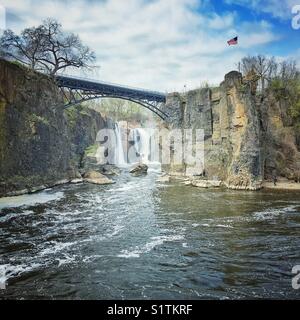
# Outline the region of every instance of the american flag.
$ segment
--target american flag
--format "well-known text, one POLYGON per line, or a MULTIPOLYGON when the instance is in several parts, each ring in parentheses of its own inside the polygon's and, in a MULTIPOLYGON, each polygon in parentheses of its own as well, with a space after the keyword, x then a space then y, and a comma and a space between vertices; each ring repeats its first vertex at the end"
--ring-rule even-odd
POLYGON ((236 37, 232 39, 227 42, 229 46, 233 45, 237 45, 238 43, 238 37, 236 37))

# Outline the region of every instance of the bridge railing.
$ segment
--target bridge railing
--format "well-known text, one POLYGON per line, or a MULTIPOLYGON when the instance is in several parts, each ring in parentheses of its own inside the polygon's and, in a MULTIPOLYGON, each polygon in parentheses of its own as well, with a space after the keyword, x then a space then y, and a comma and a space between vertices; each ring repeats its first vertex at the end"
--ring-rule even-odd
POLYGON ((114 83, 88 78, 76 76, 64 74, 57 74, 57 77, 68 78, 76 80, 86 81, 87 82, 94 83, 116 87, 121 88, 125 88, 130 90, 134 90, 144 92, 150 93, 152 94, 165 96, 168 94, 162 92, 150 90, 145 89, 131 86, 126 85, 122 85, 114 83))

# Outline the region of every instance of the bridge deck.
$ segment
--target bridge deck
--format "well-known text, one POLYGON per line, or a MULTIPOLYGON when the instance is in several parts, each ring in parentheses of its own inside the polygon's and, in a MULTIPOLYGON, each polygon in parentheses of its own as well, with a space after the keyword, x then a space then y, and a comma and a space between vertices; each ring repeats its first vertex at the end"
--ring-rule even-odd
POLYGON ((94 92, 94 93, 98 92, 103 95, 119 97, 128 97, 134 100, 145 100, 166 103, 166 94, 159 92, 140 89, 134 88, 113 84, 86 79, 78 78, 74 78, 69 76, 65 76, 57 75, 56 79, 60 87, 66 87, 70 89, 94 92))

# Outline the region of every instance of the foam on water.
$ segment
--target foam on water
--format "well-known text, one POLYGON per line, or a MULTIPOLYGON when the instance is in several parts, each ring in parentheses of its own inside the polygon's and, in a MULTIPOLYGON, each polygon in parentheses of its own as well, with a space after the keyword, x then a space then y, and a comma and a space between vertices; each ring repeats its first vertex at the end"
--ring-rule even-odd
POLYGON ((8 264, 0 265, 0 283, 5 284, 10 278, 14 278, 19 276, 25 273, 34 271, 42 266, 40 263, 33 263, 28 265, 22 264, 16 265, 8 264))
POLYGON ((289 206, 280 208, 275 209, 275 208, 268 209, 261 211, 255 212, 253 216, 255 220, 261 221, 266 220, 271 220, 279 217, 285 214, 289 213, 293 213, 298 212, 297 207, 298 206, 292 205, 289 206))
POLYGON ((11 213, 1 216, 0 217, 0 222, 5 223, 3 222, 7 222, 12 219, 23 216, 28 216, 32 214, 34 214, 34 212, 30 210, 26 210, 21 213, 11 213))
POLYGON ((247 214, 242 215, 234 216, 223 217, 211 219, 202 219, 206 222, 200 225, 206 227, 233 228, 236 223, 246 222, 265 221, 277 219, 286 216, 287 214, 291 214, 299 212, 299 206, 293 205, 279 208, 268 208, 264 210, 252 212, 251 214, 245 215, 247 214))
POLYGON ((123 230, 124 230, 125 226, 121 225, 117 225, 113 227, 113 230, 109 236, 109 237, 113 237, 117 235, 123 230))
POLYGON ((48 255, 53 255, 68 248, 78 243, 74 242, 66 243, 61 243, 54 241, 49 243, 51 245, 41 251, 38 255, 42 257, 48 255))
POLYGON ((70 264, 75 262, 76 258, 75 256, 71 256, 65 255, 65 257, 60 259, 60 258, 55 259, 58 260, 58 267, 62 267, 61 266, 70 264))
POLYGON ((164 236, 152 237, 150 242, 146 243, 144 246, 140 247, 136 247, 136 249, 130 251, 128 250, 124 250, 117 256, 120 258, 138 258, 143 254, 151 252, 154 248, 163 244, 166 242, 172 242, 179 241, 184 239, 184 235, 177 235, 173 236, 164 236))
POLYGON ((35 205, 39 204, 43 204, 51 201, 58 200, 62 199, 64 197, 64 193, 62 192, 50 193, 44 191, 36 194, 18 196, 14 197, 1 198, 0 201, 0 210, 6 208, 16 208, 26 206, 26 207, 35 205))
POLYGON ((216 224, 216 227, 221 228, 226 228, 233 229, 233 227, 229 225, 218 224, 217 226, 216 224))

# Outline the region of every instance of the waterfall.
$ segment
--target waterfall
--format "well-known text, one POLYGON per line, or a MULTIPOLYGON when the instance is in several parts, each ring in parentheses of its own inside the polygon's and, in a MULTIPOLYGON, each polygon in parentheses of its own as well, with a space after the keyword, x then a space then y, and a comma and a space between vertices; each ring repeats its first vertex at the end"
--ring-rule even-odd
POLYGON ((130 157, 130 162, 142 162, 148 164, 152 161, 153 161, 151 151, 151 133, 147 130, 141 128, 137 128, 132 130, 131 129, 130 138, 130 139, 134 145, 133 146, 134 149, 136 154, 136 157, 132 157, 132 154, 130 157))
POLYGON ((153 134, 153 130, 140 128, 132 129, 129 134, 128 139, 129 144, 128 155, 128 163, 127 160, 127 150, 125 151, 123 146, 123 142, 121 129, 118 123, 115 126, 114 134, 115 138, 114 157, 114 165, 125 167, 130 164, 141 162, 147 164, 157 164, 154 149, 152 143, 153 134))
POLYGON ((116 143, 115 160, 115 164, 121 166, 126 165, 126 162, 124 152, 122 136, 120 128, 118 123, 116 123, 115 129, 116 143))

